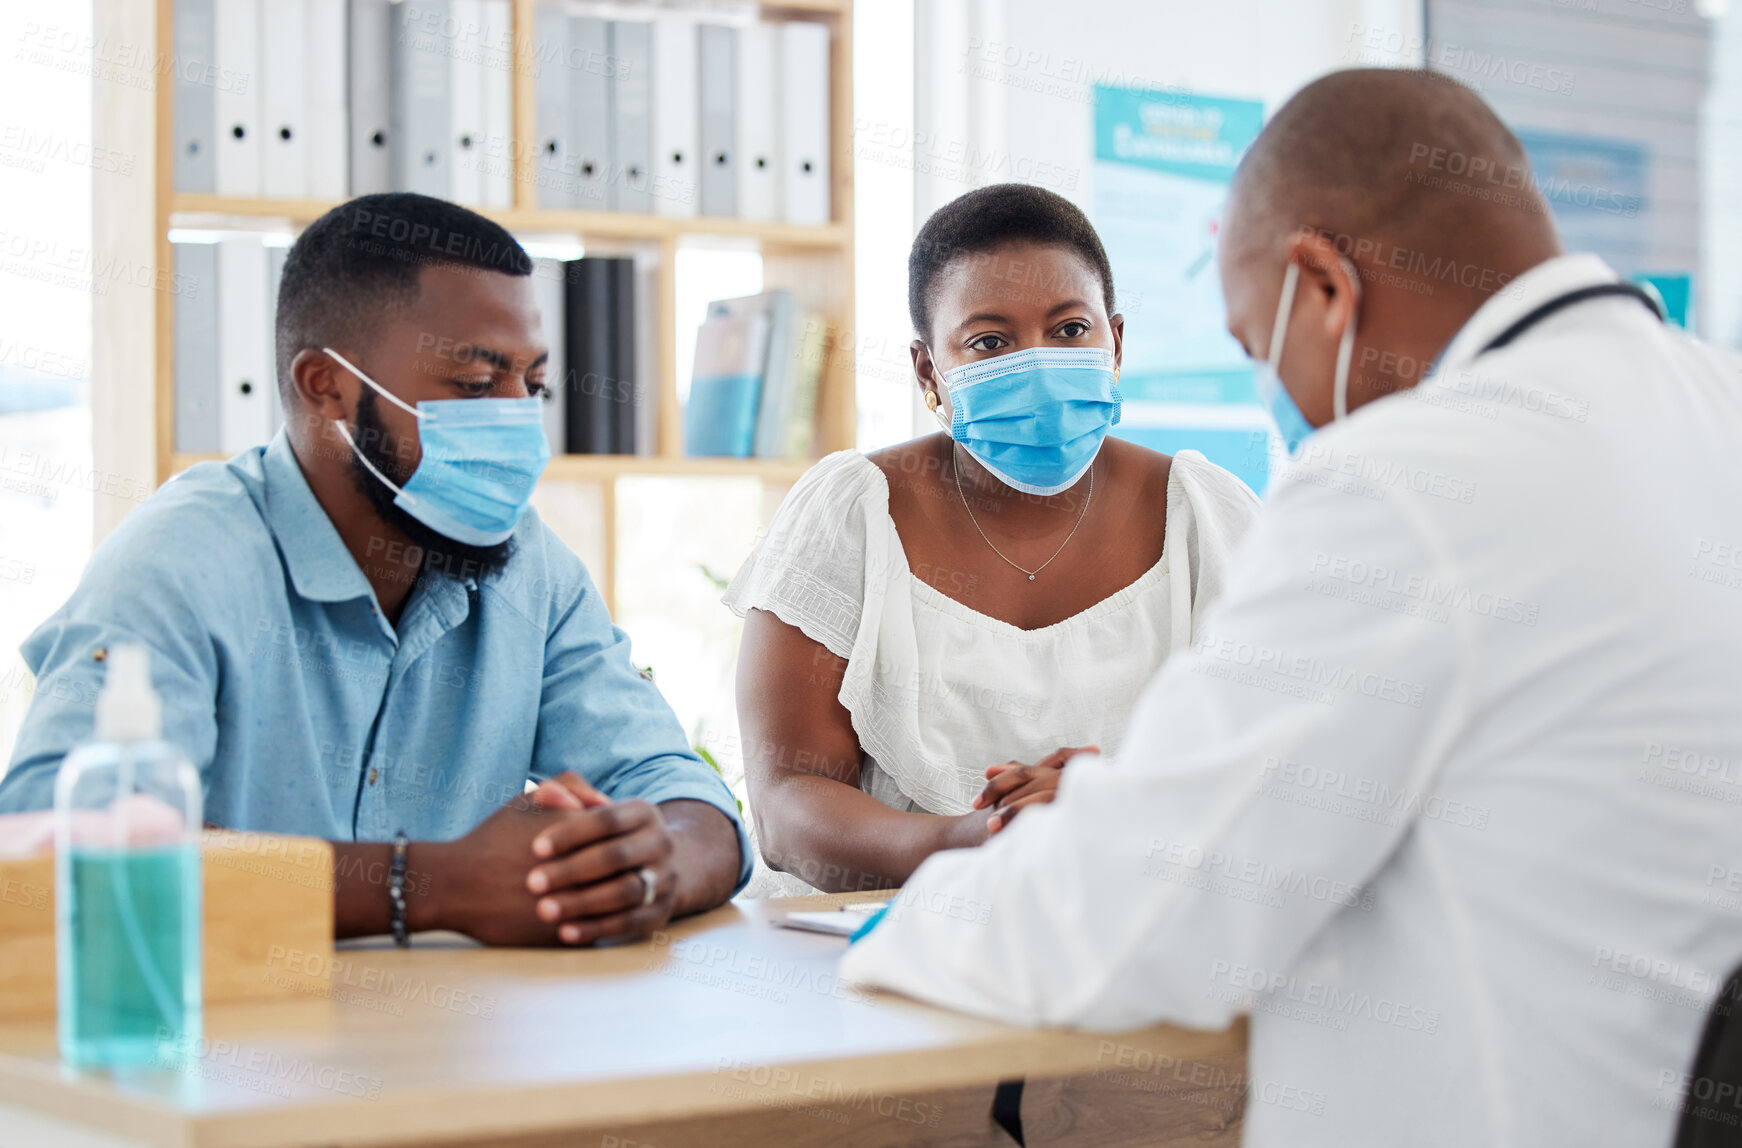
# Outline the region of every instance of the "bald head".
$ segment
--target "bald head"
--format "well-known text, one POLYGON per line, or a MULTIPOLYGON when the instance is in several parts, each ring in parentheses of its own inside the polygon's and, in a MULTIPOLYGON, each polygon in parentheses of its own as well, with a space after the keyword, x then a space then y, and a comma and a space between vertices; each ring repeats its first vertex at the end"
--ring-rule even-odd
POLYGON ((1412 250, 1443 252, 1455 241, 1461 258, 1479 263, 1490 253, 1519 247, 1557 249, 1552 218, 1530 178, 1527 156, 1518 140, 1474 91, 1445 76, 1423 70, 1357 69, 1334 73, 1309 84, 1277 112, 1247 154, 1234 180, 1228 224, 1231 253, 1280 252, 1291 233, 1303 227, 1346 238, 1339 250, 1366 239, 1365 250, 1380 240, 1412 250))
POLYGON ((1335 415, 1340 394, 1348 410, 1416 384, 1471 315, 1518 276, 1561 252, 1553 223, 1517 138, 1473 91, 1446 77, 1423 71, 1360 69, 1335 73, 1309 84, 1275 115, 1252 146, 1236 174, 1220 242, 1219 266, 1230 331, 1254 359, 1264 360, 1280 331, 1278 374, 1308 422, 1322 427, 1335 415), (1298 272, 1298 291, 1282 298, 1286 267, 1298 272))

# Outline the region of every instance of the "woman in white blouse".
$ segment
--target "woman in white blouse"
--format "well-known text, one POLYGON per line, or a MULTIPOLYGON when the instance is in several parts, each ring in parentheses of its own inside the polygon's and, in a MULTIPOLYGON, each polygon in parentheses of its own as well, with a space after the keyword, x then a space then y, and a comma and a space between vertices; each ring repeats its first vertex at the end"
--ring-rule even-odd
POLYGON ((753 893, 870 889, 899 886, 932 851, 980 844, 1029 805, 1051 800, 1063 772, 1100 767, 1079 749, 1115 750, 1138 694, 1170 652, 1185 647, 1259 503, 1239 480, 1193 451, 1170 457, 1106 435, 1119 416, 1118 369, 1124 317, 1115 314, 1111 267, 1091 224, 1067 199, 1034 187, 1006 183, 969 192, 931 216, 916 239, 909 263, 913 369, 924 398, 946 429, 872 454, 837 451, 806 472, 784 501, 768 533, 730 585, 724 601, 746 619, 736 688, 753 818, 762 859, 753 893))

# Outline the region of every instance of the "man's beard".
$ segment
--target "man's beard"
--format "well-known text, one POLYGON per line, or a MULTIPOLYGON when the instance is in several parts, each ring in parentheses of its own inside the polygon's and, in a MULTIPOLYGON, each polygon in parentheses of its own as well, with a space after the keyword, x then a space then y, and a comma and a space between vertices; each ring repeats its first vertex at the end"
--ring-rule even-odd
MULTIPOLYGON (((512 538, 491 545, 479 546, 456 541, 438 532, 395 503, 395 494, 364 466, 356 454, 352 454, 350 471, 354 483, 386 525, 404 534, 411 544, 422 552, 420 568, 458 580, 473 579, 480 581, 505 566, 512 555, 512 538)), ((358 401, 354 437, 358 452, 397 486, 404 488, 415 468, 405 468, 389 446, 387 431, 380 420, 376 394, 365 388, 358 401)))

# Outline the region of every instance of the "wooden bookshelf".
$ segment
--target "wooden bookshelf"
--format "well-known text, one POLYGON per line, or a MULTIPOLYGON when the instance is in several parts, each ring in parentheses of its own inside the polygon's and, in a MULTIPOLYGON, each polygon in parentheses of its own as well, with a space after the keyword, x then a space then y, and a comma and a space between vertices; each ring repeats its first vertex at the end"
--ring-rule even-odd
POLYGON ((851 13, 852 0, 778 0, 778 2, 768 2, 761 5, 764 10, 776 15, 782 11, 797 13, 851 13))
MULTIPOLYGON (((517 234, 575 235, 585 247, 653 252, 657 257, 652 323, 657 351, 651 368, 657 445, 653 455, 561 455, 553 459, 543 482, 595 484, 603 489, 604 568, 593 572, 608 601, 614 601, 616 554, 615 481, 622 476, 737 477, 788 486, 813 460, 687 458, 682 451, 682 417, 677 395, 676 256, 686 245, 749 244, 762 251, 766 287, 791 289, 801 308, 821 315, 837 333, 854 327, 852 0, 770 0, 760 5, 764 19, 820 21, 831 28, 831 223, 815 226, 709 217, 679 218, 644 214, 540 209, 534 206, 534 174, 525 141, 534 138, 535 41, 531 31, 538 0, 513 0, 513 208, 475 208, 517 234)), ((143 298, 98 301, 93 377, 137 388, 136 366, 143 356, 152 363, 151 425, 140 427, 141 403, 121 402, 97 437, 149 462, 156 483, 212 456, 177 452, 174 441, 174 294, 158 290, 143 298), (147 330, 153 345, 148 356, 138 344, 147 330)), ((337 204, 323 201, 228 197, 176 191, 173 187, 173 83, 159 82, 152 101, 151 248, 162 271, 172 268, 171 228, 221 229, 279 220, 296 232, 337 204)), ((857 414, 850 355, 829 355, 817 398, 816 455, 855 445, 857 414)), ((94 180, 97 237, 140 242, 138 185, 94 180), (107 230, 100 224, 106 215, 120 220, 107 230)), ((142 31, 149 17, 158 49, 167 56, 173 43, 173 0, 156 0, 147 14, 127 0, 96 0, 98 26, 142 31)), ((98 106, 94 133, 100 143, 137 134, 137 104, 130 114, 98 106)), ((100 537, 114 522, 99 521, 100 537)))
MULTIPOLYGON (((658 242, 670 239, 749 238, 771 247, 837 249, 852 244, 851 229, 839 223, 804 225, 715 217, 680 218, 631 213, 527 208, 502 209, 468 206, 512 231, 562 231, 600 239, 658 242)), ((338 202, 241 198, 177 192, 172 195, 172 222, 202 224, 228 218, 260 218, 282 220, 296 226, 305 225, 337 206, 338 202)))

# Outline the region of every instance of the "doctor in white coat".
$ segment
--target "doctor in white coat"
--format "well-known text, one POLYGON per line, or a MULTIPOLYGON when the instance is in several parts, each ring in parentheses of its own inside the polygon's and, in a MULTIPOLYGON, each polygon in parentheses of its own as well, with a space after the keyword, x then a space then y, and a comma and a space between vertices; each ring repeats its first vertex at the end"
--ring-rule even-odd
POLYGON ((1279 111, 1242 163, 1219 253, 1231 331, 1282 383, 1266 393, 1285 440, 1298 440, 1189 655, 1173 658, 1146 690, 1116 760, 1074 759, 1054 805, 1032 807, 985 847, 937 854, 917 871, 890 912, 843 960, 848 978, 1009 1021, 1115 1030, 1166 1021, 1216 1029, 1251 1014, 1247 1146, 1667 1144, 1675 1126, 1704 1012, 1742 953, 1742 380, 1737 361, 1672 329, 1598 258, 1563 253, 1518 141, 1470 90, 1428 73, 1352 70, 1315 81, 1279 111))

